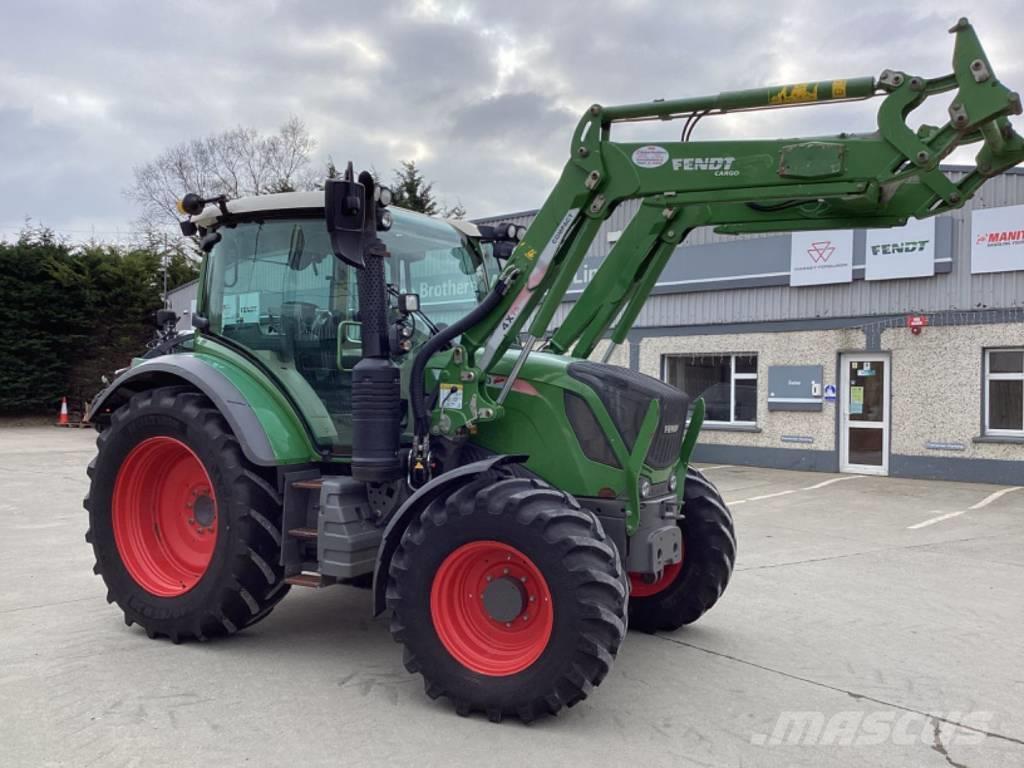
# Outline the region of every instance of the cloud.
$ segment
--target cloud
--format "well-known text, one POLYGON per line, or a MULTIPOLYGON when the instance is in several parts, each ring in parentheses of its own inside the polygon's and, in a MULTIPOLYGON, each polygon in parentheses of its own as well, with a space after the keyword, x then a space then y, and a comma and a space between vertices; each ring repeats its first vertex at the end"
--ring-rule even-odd
MULTIPOLYGON (((499 4, 468 0, 423 0, 400 5, 346 0, 150 3, 45 0, 5 6, 0 72, 0 233, 27 214, 59 228, 82 228, 82 222, 130 223, 137 213, 120 193, 131 181, 131 170, 173 143, 246 124, 271 132, 293 114, 304 119, 318 140, 318 159, 352 160, 386 173, 404 159, 417 159, 439 195, 481 216, 539 206, 564 163, 573 126, 587 106, 697 95, 797 80, 875 75, 888 66, 933 77, 948 71, 953 39, 944 32, 961 15, 960 4, 944 0, 897 4, 880 0, 758 3, 723 0, 710 4, 624 0, 581 4, 531 0, 499 4)), ((695 138, 817 135, 874 128, 873 103, 738 116, 700 124, 695 138)), ((1024 89, 1024 63, 1017 54, 1016 32, 1005 22, 1019 11, 1016 0, 1000 0, 972 10, 972 18, 1002 80, 1024 89)), ((656 123, 625 127, 616 137, 639 140, 676 138, 679 126, 656 123)), ((942 120, 943 105, 926 116, 942 120)))

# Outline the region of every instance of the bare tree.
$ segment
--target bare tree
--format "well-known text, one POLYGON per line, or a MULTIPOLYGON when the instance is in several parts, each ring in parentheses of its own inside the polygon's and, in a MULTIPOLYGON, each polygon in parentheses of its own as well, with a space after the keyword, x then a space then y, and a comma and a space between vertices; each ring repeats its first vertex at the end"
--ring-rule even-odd
POLYGON ((265 135, 253 128, 239 127, 217 134, 184 142, 169 148, 152 161, 133 169, 134 183, 124 194, 141 206, 140 227, 145 233, 163 230, 179 221, 176 202, 188 191, 210 197, 222 194, 233 197, 312 189, 318 178, 310 166, 310 157, 317 144, 300 119, 292 116, 275 134, 265 135))

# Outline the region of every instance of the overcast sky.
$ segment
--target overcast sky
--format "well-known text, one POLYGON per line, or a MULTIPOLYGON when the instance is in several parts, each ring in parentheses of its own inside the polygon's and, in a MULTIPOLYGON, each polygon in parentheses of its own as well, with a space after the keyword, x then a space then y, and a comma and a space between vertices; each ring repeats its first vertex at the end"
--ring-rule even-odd
MULTIPOLYGON (((138 213, 122 195, 135 167, 174 143, 240 125, 273 131, 292 114, 302 118, 318 141, 317 162, 329 156, 387 172, 403 159, 415 159, 447 203, 460 200, 473 217, 536 207, 542 202, 565 161, 572 128, 586 106, 679 97, 793 81, 874 75, 887 67, 932 77, 949 71, 953 38, 945 32, 967 8, 999 77, 1011 87, 1024 90, 1024 56, 1020 44, 1020 0, 981 3, 818 0, 814 2, 738 2, 517 0, 513 2, 390 2, 230 0, 125 2, 113 0, 37 0, 3 4, 0 17, 0 234, 11 236, 27 215, 79 240, 94 232, 102 239, 126 230, 138 213)), ((701 123, 693 138, 807 135, 874 128, 873 108, 872 103, 789 110, 701 123)), ((657 123, 620 136, 675 139, 679 129, 657 123)), ((927 116, 941 121, 946 104, 940 96, 927 116)))

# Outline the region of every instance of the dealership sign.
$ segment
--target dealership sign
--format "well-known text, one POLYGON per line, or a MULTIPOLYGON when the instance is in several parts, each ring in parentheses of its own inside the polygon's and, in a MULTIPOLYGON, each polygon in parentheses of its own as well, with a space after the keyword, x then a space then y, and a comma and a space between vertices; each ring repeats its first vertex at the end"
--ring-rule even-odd
POLYGON ((1024 270, 1024 205, 1003 207, 972 211, 972 235, 971 268, 972 273, 988 273, 1024 270))
POLYGON ((897 228, 868 230, 866 234, 865 263, 865 279, 870 281, 931 276, 935 274, 935 258, 936 226, 934 217, 923 220, 913 220, 905 226, 897 228))
POLYGON ((833 231, 799 232, 793 233, 791 240, 790 267, 790 286, 805 286, 853 282, 853 230, 835 230, 833 231))

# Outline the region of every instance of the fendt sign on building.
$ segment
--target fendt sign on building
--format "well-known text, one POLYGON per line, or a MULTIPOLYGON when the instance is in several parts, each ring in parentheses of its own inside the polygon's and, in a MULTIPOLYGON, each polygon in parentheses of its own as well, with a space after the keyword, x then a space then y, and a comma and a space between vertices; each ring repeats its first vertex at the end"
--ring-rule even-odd
POLYGON ((874 229, 866 231, 865 258, 865 279, 870 281, 933 276, 935 272, 936 228, 935 217, 923 220, 913 220, 903 227, 888 229, 874 229))
POLYGON ((1024 205, 975 210, 972 213, 972 235, 971 270, 974 274, 1024 270, 1024 205))

